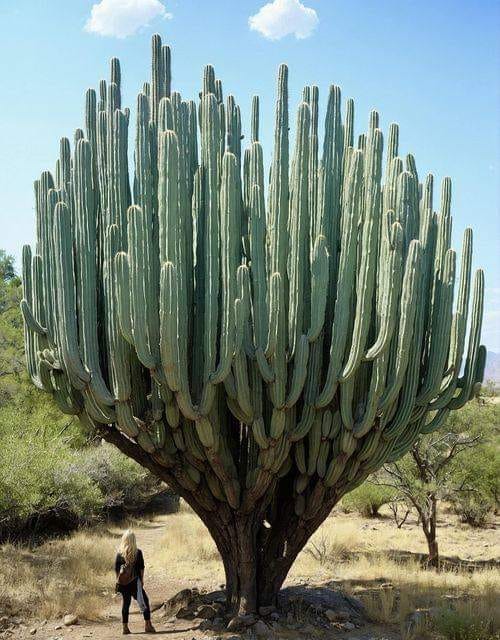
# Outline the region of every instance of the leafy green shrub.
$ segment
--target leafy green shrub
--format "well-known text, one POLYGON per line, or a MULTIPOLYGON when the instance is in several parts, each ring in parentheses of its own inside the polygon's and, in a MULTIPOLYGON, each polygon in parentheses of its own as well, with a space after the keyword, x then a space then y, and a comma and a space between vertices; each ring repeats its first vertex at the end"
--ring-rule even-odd
POLYGON ((483 527, 486 523, 491 512, 493 511, 494 505, 483 496, 475 493, 463 493, 453 496, 451 503, 453 512, 458 515, 461 521, 473 527, 483 527))
POLYGON ((0 536, 19 531, 35 518, 65 522, 72 526, 100 519, 108 510, 134 508, 142 504, 146 498, 159 490, 160 483, 138 464, 126 457, 109 445, 89 446, 79 449, 72 448, 64 439, 56 437, 41 439, 36 434, 24 433, 22 437, 12 431, 2 435, 2 446, 0 450, 0 536))
POLYGON ((347 511, 355 511, 366 517, 373 517, 377 516, 380 508, 395 498, 395 492, 392 488, 377 485, 370 482, 365 482, 342 499, 342 506, 347 511))
MULTIPOLYGON (((490 513, 497 508, 500 495, 500 455, 493 443, 489 441, 477 448, 475 454, 470 456, 462 456, 452 470, 452 481, 454 490, 449 497, 453 510, 463 522, 475 527, 483 526, 487 520, 490 513)), ((490 437, 494 438, 493 431, 490 437)))
POLYGON ((0 521, 5 525, 15 522, 22 523, 34 514, 42 516, 50 512, 55 514, 66 512, 81 520, 87 520, 103 508, 103 496, 98 486, 86 475, 75 472, 71 466, 76 452, 70 449, 64 441, 56 439, 40 440, 35 436, 30 437, 26 434, 21 439, 13 433, 2 436, 2 450, 0 454, 0 484, 2 491, 0 521))

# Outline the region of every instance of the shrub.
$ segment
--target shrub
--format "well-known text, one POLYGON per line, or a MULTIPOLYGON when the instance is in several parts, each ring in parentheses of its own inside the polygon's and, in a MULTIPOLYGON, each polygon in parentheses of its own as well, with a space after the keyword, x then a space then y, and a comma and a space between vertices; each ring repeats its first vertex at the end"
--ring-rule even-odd
POLYGON ((485 497, 475 493, 461 493, 452 497, 451 503, 453 512, 458 515, 461 521, 473 527, 481 527, 485 525, 489 515, 495 506, 485 497))
POLYGON ((98 446, 91 446, 79 451, 73 464, 80 474, 88 476, 99 489, 103 496, 105 508, 109 510, 119 508, 135 508, 143 504, 148 497, 160 490, 161 482, 149 473, 146 469, 122 454, 114 447, 107 443, 102 443, 98 446))
POLYGON ((391 488, 378 485, 369 482, 365 482, 342 499, 342 505, 346 511, 355 511, 366 517, 373 517, 377 516, 380 508, 395 498, 395 491, 391 488))
POLYGON ((22 438, 12 431, 3 435, 0 453, 0 537, 20 531, 29 523, 37 521, 43 526, 52 525, 67 528, 97 520, 112 509, 136 508, 160 489, 160 482, 155 479, 142 467, 109 445, 89 446, 79 449, 72 448, 64 439, 55 437, 41 440, 36 434, 25 433, 22 438))

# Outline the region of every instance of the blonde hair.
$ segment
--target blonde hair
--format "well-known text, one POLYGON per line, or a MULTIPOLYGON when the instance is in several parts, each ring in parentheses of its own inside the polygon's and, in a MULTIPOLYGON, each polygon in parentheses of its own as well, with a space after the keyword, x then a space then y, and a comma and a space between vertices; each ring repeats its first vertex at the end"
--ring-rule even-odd
POLYGON ((136 536, 132 530, 128 529, 124 533, 121 539, 119 550, 119 552, 124 559, 126 564, 130 565, 134 563, 137 553, 137 547, 136 536))

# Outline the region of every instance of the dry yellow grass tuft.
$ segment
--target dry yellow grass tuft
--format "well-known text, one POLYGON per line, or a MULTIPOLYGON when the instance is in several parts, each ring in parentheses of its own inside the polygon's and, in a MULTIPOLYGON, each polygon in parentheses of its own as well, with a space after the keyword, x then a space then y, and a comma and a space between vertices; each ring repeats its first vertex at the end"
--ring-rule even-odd
POLYGON ((12 544, 5 544, 0 547, 0 614, 4 608, 6 613, 12 611, 19 615, 40 618, 54 618, 70 612, 90 620, 99 618, 102 607, 103 592, 111 592, 114 584, 113 563, 116 541, 106 535, 83 530, 66 538, 47 542, 33 550, 27 550, 12 544))

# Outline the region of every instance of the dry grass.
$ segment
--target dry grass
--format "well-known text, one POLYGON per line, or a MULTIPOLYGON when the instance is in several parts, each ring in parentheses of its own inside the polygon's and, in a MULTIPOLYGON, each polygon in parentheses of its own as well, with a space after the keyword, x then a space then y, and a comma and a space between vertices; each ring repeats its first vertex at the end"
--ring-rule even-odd
MULTIPOLYGON (((457 607, 468 606, 477 611, 495 627, 500 625, 500 614, 496 614, 500 589, 500 568, 487 568, 470 571, 459 568, 438 572, 424 569, 416 556, 399 559, 389 554, 390 550, 417 553, 425 552, 425 543, 419 538, 424 535, 414 526, 399 531, 389 520, 364 519, 353 514, 334 513, 317 531, 292 568, 286 583, 307 582, 311 584, 334 583, 344 590, 362 599, 375 622, 386 623, 403 620, 415 609, 449 605, 450 601, 457 607)), ((161 565, 173 576, 200 584, 215 586, 224 580, 222 565, 215 546, 206 529, 189 507, 184 506, 179 513, 168 517, 166 533, 158 551, 161 565)), ((442 523, 442 547, 473 559, 481 559, 484 549, 496 552, 493 530, 457 530, 458 525, 449 521, 442 523), (489 539, 489 547, 483 547, 479 541, 489 539), (452 540, 447 547, 444 538, 451 535, 452 540)))
MULTIPOLYGON (((425 544, 419 537, 423 535, 416 526, 400 531, 390 521, 365 519, 357 516, 336 513, 331 516, 313 536, 307 548, 299 556, 288 578, 288 584, 301 581, 337 583, 343 590, 363 600, 372 619, 381 623, 404 621, 409 613, 420 608, 442 607, 449 608, 451 602, 457 610, 457 617, 465 607, 480 620, 485 620, 489 628, 500 629, 500 571, 498 567, 477 569, 472 571, 459 567, 438 572, 424 569, 415 554, 425 552, 425 544), (409 552, 403 557, 397 558, 400 551, 409 552)), ((492 530, 458 530, 456 525, 448 521, 442 523, 441 547, 453 551, 458 555, 476 560, 483 559, 484 548, 497 553, 496 536, 492 530), (481 543, 485 538, 489 540, 487 548, 481 543), (446 543, 446 536, 453 538, 446 543)))
POLYGON ((155 554, 155 562, 163 568, 171 578, 185 579, 186 583, 203 584, 208 580, 213 581, 220 584, 224 582, 224 573, 218 551, 206 528, 201 521, 182 500, 178 514, 172 514, 165 519, 166 531, 160 541, 155 554))
POLYGON ((65 539, 50 541, 30 551, 11 544, 1 545, 0 550, 0 614, 13 612, 17 615, 40 618, 55 618, 71 612, 87 619, 98 619, 102 608, 102 598, 105 592, 111 592, 114 582, 114 575, 112 571, 116 542, 106 535, 87 531, 81 531, 65 539))
MULTIPOLYGON (((417 557, 410 554, 425 552, 424 536, 415 525, 399 531, 389 520, 364 519, 353 514, 334 513, 315 534, 308 546, 299 556, 288 577, 287 583, 331 584, 362 599, 373 619, 382 623, 404 621, 409 612, 419 608, 454 606, 464 619, 473 614, 487 621, 491 628, 500 627, 498 600, 500 589, 500 571, 499 567, 470 570, 459 568, 438 572, 423 569, 417 557), (391 550, 410 552, 399 558, 391 550)), ((32 552, 10 545, 0 546, 0 603, 10 603, 15 611, 42 618, 54 618, 70 611, 88 619, 98 618, 114 584, 112 568, 118 533, 82 531, 66 539, 47 543, 32 552)), ((160 585, 168 581, 172 588, 187 585, 216 588, 224 582, 224 572, 216 547, 203 524, 187 506, 181 503, 180 512, 157 519, 156 523, 135 523, 140 545, 149 541, 146 556, 147 565, 152 563, 160 585), (159 525, 163 528, 160 537, 154 532, 159 525)), ((494 531, 462 528, 446 514, 441 524, 440 541, 442 552, 476 560, 484 559, 485 553, 494 558, 498 548, 494 531)), ((457 640, 483 640, 466 637, 456 636, 457 640)))

